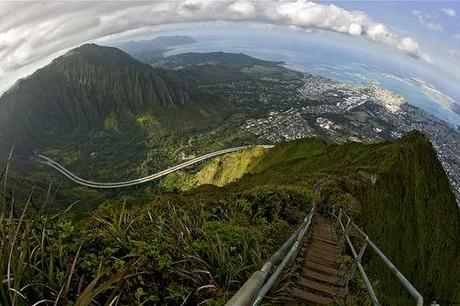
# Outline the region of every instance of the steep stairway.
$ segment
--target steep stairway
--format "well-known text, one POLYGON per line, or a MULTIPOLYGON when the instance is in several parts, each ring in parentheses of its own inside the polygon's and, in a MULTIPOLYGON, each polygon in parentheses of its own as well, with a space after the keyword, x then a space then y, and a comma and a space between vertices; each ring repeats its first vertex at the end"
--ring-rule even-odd
POLYGON ((361 259, 366 249, 372 249, 375 253, 391 271, 414 299, 418 306, 424 306, 423 297, 366 234, 361 228, 356 225, 346 213, 341 210, 336 215, 333 210, 327 217, 312 209, 299 227, 290 237, 264 264, 260 270, 254 272, 229 301, 226 306, 260 305, 267 293, 272 292, 267 298, 272 299, 270 304, 291 306, 298 305, 348 305, 355 302, 348 293, 346 287, 346 281, 355 274, 357 268, 373 305, 381 305, 366 272, 361 264, 361 259), (358 252, 348 236, 350 226, 355 230, 353 235, 358 235, 363 242, 358 252), (343 261, 342 253, 345 242, 354 259, 351 267, 343 261), (340 239, 336 233, 340 233, 340 239), (284 273, 283 278, 279 278, 284 273))
POLYGON ((345 281, 343 275, 341 257, 341 249, 337 235, 334 229, 333 223, 329 218, 316 214, 313 220, 313 226, 309 236, 305 241, 296 258, 296 269, 290 290, 290 297, 295 298, 286 305, 326 305, 343 304, 345 296, 345 281))

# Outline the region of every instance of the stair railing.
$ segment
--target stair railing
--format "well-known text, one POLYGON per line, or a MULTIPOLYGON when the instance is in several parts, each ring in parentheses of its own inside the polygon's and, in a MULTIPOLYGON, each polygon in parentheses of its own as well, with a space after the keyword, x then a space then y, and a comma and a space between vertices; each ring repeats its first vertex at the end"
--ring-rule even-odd
POLYGON ((290 237, 270 258, 262 267, 261 269, 253 273, 251 276, 226 304, 228 306, 235 306, 258 305, 278 279, 286 266, 297 254, 301 245, 303 238, 309 229, 311 224, 314 212, 313 208, 299 227, 290 237), (282 262, 276 265, 282 258, 282 262), (271 276, 266 280, 269 275, 271 276))
POLYGON ((380 304, 369 279, 361 263, 364 253, 368 246, 379 256, 384 263, 398 279, 408 292, 415 300, 417 306, 423 306, 423 298, 419 292, 415 288, 406 278, 384 254, 370 239, 362 229, 361 230, 341 208, 337 214, 335 214, 335 207, 331 214, 336 218, 354 258, 354 262, 346 280, 346 291, 348 294, 349 283, 358 268, 367 290, 374 306, 379 306, 380 304), (352 228, 356 230, 364 242, 358 254, 349 237, 349 233, 352 228), (343 222, 345 220, 345 226, 343 222))

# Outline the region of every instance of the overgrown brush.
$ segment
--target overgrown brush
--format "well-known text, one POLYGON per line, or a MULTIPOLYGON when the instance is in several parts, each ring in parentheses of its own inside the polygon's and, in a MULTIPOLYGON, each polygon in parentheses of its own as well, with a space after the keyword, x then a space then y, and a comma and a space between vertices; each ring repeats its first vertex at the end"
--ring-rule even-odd
POLYGON ((39 207, 33 202, 34 194, 32 190, 26 203, 15 203, 14 192, 8 189, 8 176, 12 159, 11 153, 8 161, 3 169, 1 176, 2 191, 0 211, 0 269, 2 277, 2 282, 0 286, 0 305, 69 305, 89 305, 95 300, 97 296, 110 288, 115 283, 122 281, 120 276, 100 282, 102 272, 87 283, 81 281, 78 289, 73 288, 75 276, 75 270, 79 260, 79 253, 84 244, 84 239, 75 239, 69 244, 68 230, 73 226, 71 221, 66 221, 66 215, 70 210, 72 205, 66 210, 58 214, 50 214, 49 209, 54 197, 50 187, 43 202, 39 207), (17 208, 21 208, 21 213, 17 213, 17 208))
POLYGON ((52 215, 51 210, 54 196, 51 186, 39 206, 35 199, 41 198, 32 191, 26 203, 15 203, 14 193, 8 188, 7 180, 10 162, 6 164, 2 176, 2 186, 0 232, 0 269, 2 277, 0 288, 0 305, 175 305, 222 304, 247 278, 287 238, 299 217, 299 210, 293 210, 290 216, 280 203, 297 198, 284 190, 256 190, 251 193, 226 195, 222 192, 218 201, 204 196, 199 198, 177 194, 161 196, 142 204, 137 199, 108 201, 85 218, 76 220, 71 212, 72 205, 64 211, 52 215), (266 200, 272 198, 272 205, 266 200))

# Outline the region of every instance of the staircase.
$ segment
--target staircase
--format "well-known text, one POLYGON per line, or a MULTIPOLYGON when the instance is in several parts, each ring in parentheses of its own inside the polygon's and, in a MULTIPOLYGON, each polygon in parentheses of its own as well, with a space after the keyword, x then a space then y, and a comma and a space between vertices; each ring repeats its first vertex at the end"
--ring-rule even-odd
POLYGON ((345 282, 343 277, 344 273, 341 269, 341 250, 336 232, 330 219, 317 214, 313 219, 313 225, 310 236, 304 243, 296 259, 296 272, 292 283, 294 284, 290 289, 290 296, 295 299, 286 305, 303 305, 307 304, 318 305, 327 305, 339 303, 343 303, 345 296, 345 282))
POLYGON ((341 208, 337 215, 334 209, 324 215, 318 214, 313 208, 298 228, 290 237, 268 260, 259 270, 255 271, 226 304, 228 306, 258 306, 271 289, 277 302, 286 301, 283 305, 346 305, 348 297, 347 284, 355 274, 359 274, 366 288, 368 295, 374 306, 381 305, 361 261, 366 249, 371 249, 377 258, 381 260, 414 299, 417 306, 423 306, 423 297, 359 226, 357 226, 341 208), (342 247, 337 235, 338 231, 353 260, 352 266, 346 272, 342 263, 342 247), (273 291, 272 288, 279 280, 285 269, 295 258, 294 272, 284 279, 282 289, 273 291), (355 238, 360 238, 362 244, 360 249, 356 249, 350 237, 352 231, 355 238))

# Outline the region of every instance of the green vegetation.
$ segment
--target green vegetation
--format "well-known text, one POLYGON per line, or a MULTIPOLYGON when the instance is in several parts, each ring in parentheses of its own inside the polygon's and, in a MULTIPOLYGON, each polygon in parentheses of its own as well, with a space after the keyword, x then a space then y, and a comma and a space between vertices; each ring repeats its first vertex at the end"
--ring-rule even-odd
MULTIPOLYGON (((117 49, 86 45, 72 51, 20 82, 0 98, 0 153, 8 151, 14 142, 17 154, 17 174, 6 169, 1 176, 0 237, 0 269, 3 280, 0 286, 0 304, 26 305, 49 299, 67 305, 101 304, 116 300, 121 304, 165 304, 180 305, 185 299, 191 304, 203 302, 221 304, 284 240, 308 211, 312 202, 324 210, 334 206, 346 209, 428 300, 436 300, 444 304, 453 303, 458 290, 458 276, 460 272, 460 217, 446 176, 429 141, 422 134, 414 132, 397 141, 366 145, 357 143, 340 145, 328 144, 318 139, 300 140, 282 144, 268 151, 257 148, 215 159, 188 173, 180 172, 169 176, 159 184, 113 192, 97 191, 72 185, 43 166, 28 163, 30 153, 39 152, 58 160, 82 177, 108 182, 150 174, 182 160, 221 148, 257 142, 256 138, 241 131, 241 122, 268 106, 250 96, 246 104, 230 103, 227 97, 207 91, 201 85, 228 81, 270 78, 299 78, 298 74, 284 68, 278 63, 258 60, 242 54, 213 53, 209 54, 190 53, 163 59, 165 68, 183 67, 179 70, 155 69, 139 62, 117 49), (40 179, 45 178, 61 188, 49 190, 40 179), (71 210, 59 210, 75 200, 79 200, 71 210), (24 185, 36 187, 31 197, 24 185)), ((406 305, 408 300, 401 286, 371 253, 366 253, 364 261, 384 305, 406 305)), ((348 119, 359 123, 362 114, 357 113, 348 119)))
MULTIPOLYGON (((413 132, 398 141, 370 145, 354 144, 336 145, 326 144, 316 140, 287 143, 277 147, 261 157, 254 168, 258 175, 246 177, 232 184, 236 188, 247 187, 277 182, 287 185, 303 187, 312 191, 316 203, 321 206, 339 206, 347 209, 368 234, 422 294, 428 300, 436 300, 442 304, 453 303, 459 290, 458 285, 460 245, 460 214, 446 176, 429 141, 421 133, 413 132)), ((379 289, 382 303, 390 305, 407 305, 408 295, 392 274, 369 251, 365 258, 366 267, 370 270, 370 275, 380 283, 379 289)))
MULTIPOLYGON (((252 161, 246 175, 224 187, 228 190, 238 190, 266 185, 295 187, 310 193, 317 204, 322 208, 337 206, 346 210, 415 286, 427 300, 436 300, 444 304, 453 303, 458 293, 458 276, 460 272, 460 264, 457 260, 460 254, 460 215, 446 176, 431 145, 424 135, 414 132, 397 141, 366 145, 356 143, 340 145, 328 144, 316 139, 295 141, 280 145, 252 161)), ((409 296, 397 280, 378 258, 368 251, 363 259, 372 281, 378 284, 377 288, 382 303, 392 305, 406 305, 412 303, 409 296)), ((234 167, 230 155, 227 162, 221 161, 217 167, 214 161, 208 163, 200 170, 206 173, 234 167)), ((193 175, 188 173, 186 182, 175 181, 178 185, 189 186, 190 182, 199 182, 200 172, 193 175)), ((363 242, 356 240, 357 245, 363 242)))
POLYGON ((167 190, 173 190, 177 189, 184 190, 188 190, 195 187, 206 184, 210 184, 218 186, 224 186, 250 172, 250 168, 253 162, 255 161, 267 151, 261 147, 255 147, 239 152, 217 157, 208 162, 195 174, 183 171, 178 171, 170 174, 162 180, 160 187, 161 187, 167 190))
POLYGON ((265 78, 282 79, 290 79, 300 76, 297 72, 287 69, 281 66, 271 66, 259 65, 257 64, 250 67, 245 67, 241 68, 241 72, 246 76, 259 79, 265 78))
MULTIPOLYGON (((222 304, 242 283, 289 235, 309 210, 313 202, 322 210, 337 206, 347 210, 428 301, 435 299, 444 304, 453 303, 458 291, 460 216, 446 177, 431 145, 424 135, 414 132, 397 141, 369 145, 359 144, 331 145, 316 139, 295 141, 282 144, 262 154, 257 148, 209 162, 188 179, 198 185, 218 173, 227 184, 223 187, 205 185, 183 192, 160 193, 144 192, 134 196, 113 196, 88 215, 74 214, 75 208, 56 214, 48 212, 52 201, 50 195, 27 203, 22 215, 15 207, 11 215, 12 197, 3 197, 0 227, 1 249, 0 269, 4 279, 0 292, 1 304, 14 300, 17 306, 45 299, 55 301, 58 296, 60 303, 79 305, 110 302, 116 300, 123 304, 153 303, 179 305, 185 300, 192 304, 206 301, 210 304, 222 304)), ((412 302, 397 281, 371 252, 367 252, 363 262, 383 304, 404 306, 412 302)), ((358 277, 352 287, 360 300, 366 299, 358 277)), ((2 194, 11 195, 6 188, 2 194)))
MULTIPOLYGON (((180 70, 167 70, 148 66, 137 61, 118 49, 89 44, 71 51, 17 84, 0 98, 0 153, 5 156, 13 143, 18 160, 29 160, 32 153, 41 153, 57 160, 81 177, 106 182, 130 179, 150 174, 181 161, 181 155, 195 156, 226 147, 258 142, 255 137, 241 130, 240 126, 249 116, 248 111, 230 103, 225 97, 200 89, 195 83, 205 79, 214 82, 223 79, 243 79, 250 76, 240 71, 244 68, 256 67, 281 74, 293 74, 277 63, 259 60, 242 54, 213 53, 207 54, 185 54, 168 58, 170 65, 188 62, 190 66, 180 70), (201 65, 202 60, 209 64, 201 65)), ((44 167, 26 165, 29 177, 39 182, 55 176, 44 167)), ((72 187, 64 181, 63 189, 72 187)), ((269 76, 259 72, 257 77, 269 76)))
POLYGON ((179 69, 184 78, 192 80, 195 82, 207 84, 254 79, 272 78, 286 80, 302 77, 302 73, 287 69, 282 66, 282 62, 274 62, 257 59, 241 53, 227 53, 221 52, 199 53, 192 52, 169 56, 153 64, 169 69, 179 69))
POLYGON ((179 305, 186 301, 194 305, 206 301, 210 304, 222 304, 242 283, 289 235, 310 208, 310 198, 294 189, 274 188, 258 188, 235 194, 209 185, 185 194, 170 194, 148 199, 128 198, 106 202, 84 219, 75 219, 69 210, 55 215, 47 213, 50 203, 49 194, 35 213, 28 202, 20 216, 9 218, 9 211, 14 200, 3 196, 0 220, 0 240, 2 244, 0 256, 0 271, 3 278, 0 287, 0 305, 27 305, 40 301, 47 301, 65 305, 85 305, 108 304, 114 301, 124 305, 157 304, 179 305))
POLYGON ((123 143, 124 137, 142 138, 143 129, 136 125, 137 118, 149 115, 159 122, 163 130, 172 130, 181 131, 197 127, 212 126, 221 121, 232 108, 223 99, 201 91, 189 85, 178 72, 161 69, 154 69, 148 65, 139 62, 118 49, 93 45, 84 45, 56 59, 49 65, 39 70, 29 77, 20 81, 0 98, 0 128, 3 132, 0 136, 0 143, 4 151, 14 142, 17 153, 26 154, 46 148, 55 149, 61 142, 68 143, 69 136, 78 140, 77 144, 88 142, 97 146, 101 140, 110 141, 114 144, 123 143))

